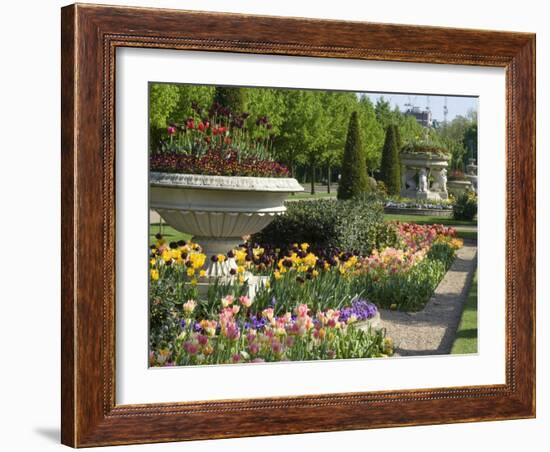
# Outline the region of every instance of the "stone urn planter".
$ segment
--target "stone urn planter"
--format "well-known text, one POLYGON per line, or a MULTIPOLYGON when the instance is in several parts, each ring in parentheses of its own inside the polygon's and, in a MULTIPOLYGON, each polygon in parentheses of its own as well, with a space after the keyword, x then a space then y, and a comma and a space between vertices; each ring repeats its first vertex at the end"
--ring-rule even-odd
POLYGON ((418 152, 401 152, 400 156, 402 168, 402 183, 401 196, 407 198, 430 200, 443 200, 448 198, 447 185, 447 171, 449 156, 442 154, 418 152))
POLYGON ((466 167, 466 174, 465 176, 468 181, 470 181, 472 189, 476 194, 477 192, 477 188, 478 178, 477 174, 478 168, 475 162, 475 159, 471 158, 470 157, 469 162, 469 163, 466 167))
POLYGON ((460 196, 463 193, 472 189, 472 184, 470 180, 464 179, 450 179, 447 185, 449 193, 456 197, 460 196))
POLYGON ((278 215, 284 214, 286 210, 284 202, 291 193, 303 191, 303 187, 294 178, 246 177, 220 176, 150 172, 150 206, 171 226, 181 232, 192 234, 193 240, 201 246, 208 259, 207 275, 211 278, 231 278, 231 270, 237 267, 234 259, 226 259, 223 263, 211 261, 211 256, 226 253, 240 244, 244 237, 258 232, 264 228, 278 215))

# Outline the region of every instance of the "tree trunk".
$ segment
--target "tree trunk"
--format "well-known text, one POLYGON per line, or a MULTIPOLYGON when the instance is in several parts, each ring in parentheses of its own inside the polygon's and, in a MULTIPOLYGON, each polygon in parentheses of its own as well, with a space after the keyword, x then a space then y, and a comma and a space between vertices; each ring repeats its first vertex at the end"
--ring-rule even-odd
POLYGON ((332 165, 328 164, 327 175, 327 193, 331 193, 331 166, 332 165))
POLYGON ((314 195, 315 193, 315 170, 316 170, 315 166, 313 162, 312 161, 310 165, 311 185, 311 195, 314 195))

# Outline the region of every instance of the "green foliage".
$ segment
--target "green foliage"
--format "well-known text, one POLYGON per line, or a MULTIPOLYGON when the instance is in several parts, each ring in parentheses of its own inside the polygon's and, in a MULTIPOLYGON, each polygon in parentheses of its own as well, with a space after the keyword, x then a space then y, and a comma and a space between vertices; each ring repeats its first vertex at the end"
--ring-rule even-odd
POLYGON ((472 158, 477 159, 478 155, 478 151, 477 138, 478 133, 477 122, 469 125, 464 132, 462 140, 463 145, 466 150, 465 156, 463 163, 464 165, 468 164, 467 159, 472 158))
POLYGON ((358 109, 359 121, 361 125, 361 140, 363 147, 368 171, 374 171, 379 169, 381 161, 381 150, 384 139, 384 130, 377 119, 375 109, 370 99, 366 96, 362 96, 358 103, 358 109))
POLYGON ((274 307, 276 315, 281 315, 287 312, 292 312, 301 303, 307 304, 310 309, 314 312, 324 311, 328 309, 341 309, 352 304, 354 298, 363 296, 364 289, 358 288, 351 278, 344 278, 337 269, 323 271, 315 278, 304 284, 297 283, 295 272, 288 272, 283 274, 280 279, 274 281, 269 289, 264 288, 256 296, 254 302, 255 309, 259 311, 269 307, 273 298, 277 301, 274 307))
POLYGON ((301 90, 284 90, 282 93, 283 97, 284 119, 281 124, 279 133, 276 137, 274 143, 275 154, 279 160, 289 166, 292 172, 297 163, 306 164, 315 156, 314 151, 318 146, 318 137, 316 133, 319 126, 318 122, 319 118, 318 112, 319 102, 315 102, 316 98, 313 92, 301 90))
POLYGON ((384 271, 369 272, 357 278, 357 284, 364 288, 363 295, 378 306, 388 308, 395 306, 398 310, 407 311, 417 311, 422 309, 429 300, 437 286, 453 262, 455 255, 453 248, 448 243, 436 243, 432 247, 426 258, 407 271, 395 273, 384 271))
POLYGON ((214 91, 214 87, 208 86, 182 85, 177 84, 155 83, 149 84, 149 145, 152 150, 156 147, 161 138, 166 138, 166 128, 170 122, 183 122, 189 117, 193 115, 191 103, 196 102, 202 105, 209 105, 211 104, 214 91))
POLYGON ((232 112, 239 113, 246 111, 247 103, 247 99, 246 90, 242 88, 234 87, 225 87, 219 86, 216 87, 213 100, 223 106, 229 108, 232 112))
MULTIPOLYGON (((413 116, 402 114, 398 114, 400 115, 396 115, 395 123, 398 128, 398 144, 400 149, 407 143, 421 139, 425 133, 425 128, 420 124, 416 120, 413 116)), ((435 135, 432 128, 429 136, 435 135)))
POLYGON ((396 121, 396 119, 393 111, 392 113, 390 102, 382 96, 377 100, 375 107, 375 114, 378 122, 381 126, 384 131, 390 124, 394 124, 396 121))
POLYGON ((469 157, 477 157, 477 114, 474 112, 470 112, 465 116, 457 116, 451 121, 442 125, 436 132, 433 137, 436 144, 440 144, 447 148, 451 154, 450 169, 464 171, 465 164, 469 157))
MULTIPOLYGON (((390 102, 382 97, 374 105, 368 96, 350 92, 323 91, 267 88, 217 88, 210 86, 151 83, 150 88, 150 147, 156 146, 160 138, 166 139, 166 128, 170 121, 180 123, 192 116, 191 102, 195 101, 199 104, 209 106, 216 96, 232 109, 249 112, 251 119, 248 129, 252 137, 260 137, 264 131, 255 125, 256 118, 267 115, 272 126, 269 132, 273 137, 274 157, 289 168, 294 176, 304 177, 303 181, 314 183, 321 167, 327 179, 342 171, 343 157, 351 112, 357 110, 362 151, 368 170, 371 174, 381 168, 382 152, 387 127, 392 124, 397 125, 399 150, 403 145, 420 140, 425 134, 424 128, 411 116, 391 107, 390 102)), ((468 158, 477 157, 477 119, 474 111, 464 117, 460 116, 429 131, 429 138, 434 145, 446 148, 451 153, 450 168, 463 170, 468 158)))
POLYGON ((354 197, 359 196, 369 191, 369 186, 367 178, 366 163, 361 142, 359 122, 357 112, 353 111, 350 118, 342 165, 342 175, 338 189, 337 199, 350 199, 354 197))
POLYGON ((294 309, 298 303, 306 303, 314 312, 330 309, 340 309, 345 306, 349 306, 352 300, 358 297, 368 299, 378 306, 388 308, 393 305, 399 310, 408 311, 417 311, 423 308, 433 294, 435 289, 455 259, 455 251, 448 243, 438 243, 433 245, 428 257, 406 271, 390 272, 385 269, 375 270, 346 278, 342 277, 336 269, 323 272, 317 277, 306 284, 296 284, 296 275, 291 272, 284 274, 282 278, 273 283, 270 289, 265 289, 256 296, 255 307, 259 310, 268 307, 273 297, 277 300, 276 313, 281 314, 294 309))
POLYGON ((455 257, 455 252, 453 248, 447 243, 443 242, 436 242, 431 247, 427 257, 432 260, 436 260, 442 262, 445 266, 445 270, 449 269, 455 257))
POLYGON ((365 294, 367 298, 378 306, 388 308, 395 306, 398 310, 407 311, 417 311, 422 309, 430 298, 446 272, 445 264, 439 260, 425 259, 407 271, 394 273, 386 272, 371 272, 357 278, 366 289, 365 294))
POLYGON ((402 148, 402 152, 410 153, 427 154, 434 154, 439 155, 446 156, 450 153, 446 148, 439 145, 435 145, 431 143, 415 142, 411 142, 406 145, 402 148))
POLYGON ((453 206, 453 218, 456 220, 473 220, 477 212, 477 198, 476 194, 472 191, 466 191, 459 196, 456 200, 453 206))
POLYGON ((384 221, 384 211, 381 203, 376 200, 355 198, 355 199, 344 202, 341 207, 341 211, 339 218, 335 225, 335 231, 338 238, 337 242, 337 246, 345 250, 356 251, 364 255, 370 254, 375 249, 382 249, 389 246, 397 246, 399 242, 396 232, 393 226, 384 221))
POLYGON ((150 127, 159 129, 166 128, 167 124, 167 119, 177 105, 180 98, 180 91, 178 85, 159 83, 151 83, 149 86, 149 121, 150 127))
POLYGON ((370 254, 373 249, 381 249, 387 246, 395 246, 399 243, 393 226, 384 222, 383 206, 378 202, 372 199, 364 198, 345 201, 329 200, 321 200, 286 203, 287 209, 285 214, 277 217, 274 221, 260 232, 252 237, 252 242, 284 248, 291 242, 308 243, 313 247, 337 247, 349 251, 357 251, 363 254, 370 254))
POLYGON ((399 138, 397 126, 393 125, 389 125, 386 130, 386 135, 382 153, 381 174, 381 180, 384 182, 386 190, 389 195, 398 195, 401 188, 401 183, 399 151, 398 144, 399 138))
POLYGON ((151 349, 172 348, 174 339, 180 331, 180 320, 182 316, 182 303, 187 299, 196 297, 196 291, 184 283, 181 272, 176 269, 169 268, 161 272, 161 277, 157 283, 151 284, 149 288, 150 312, 149 318, 150 332, 149 339, 151 349))

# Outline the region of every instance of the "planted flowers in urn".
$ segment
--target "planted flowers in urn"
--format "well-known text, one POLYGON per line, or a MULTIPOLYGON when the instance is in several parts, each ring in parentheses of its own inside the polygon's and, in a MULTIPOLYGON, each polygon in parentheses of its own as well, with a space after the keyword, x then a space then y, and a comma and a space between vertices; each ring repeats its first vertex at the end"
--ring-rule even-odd
POLYGON ((274 160, 271 154, 272 145, 271 126, 266 116, 257 118, 254 138, 246 124, 250 116, 246 113, 237 113, 215 102, 207 112, 193 103, 194 116, 181 123, 170 123, 167 129, 167 137, 150 156, 150 206, 171 226, 181 232, 191 234, 194 242, 200 245, 208 260, 204 281, 199 283, 199 288, 206 289, 212 280, 230 283, 236 276, 247 278, 252 296, 258 283, 257 278, 250 274, 237 275, 238 269, 232 251, 243 241, 243 237, 259 232, 277 216, 285 213, 284 201, 291 193, 304 191, 296 179, 289 177, 288 169, 274 160))

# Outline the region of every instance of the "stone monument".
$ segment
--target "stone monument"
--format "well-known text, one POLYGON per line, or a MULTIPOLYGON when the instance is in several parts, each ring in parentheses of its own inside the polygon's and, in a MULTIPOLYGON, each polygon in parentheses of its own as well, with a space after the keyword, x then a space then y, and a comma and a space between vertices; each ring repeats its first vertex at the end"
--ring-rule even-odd
POLYGON ((444 200, 448 198, 447 183, 447 171, 449 156, 443 149, 427 144, 419 144, 417 145, 409 145, 404 148, 400 154, 402 170, 402 183, 401 196, 407 198, 413 198, 425 200, 444 200))

